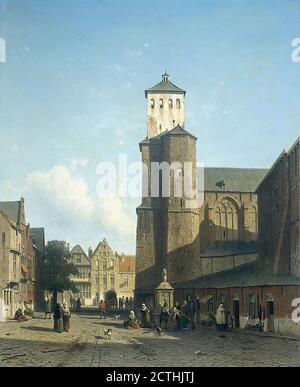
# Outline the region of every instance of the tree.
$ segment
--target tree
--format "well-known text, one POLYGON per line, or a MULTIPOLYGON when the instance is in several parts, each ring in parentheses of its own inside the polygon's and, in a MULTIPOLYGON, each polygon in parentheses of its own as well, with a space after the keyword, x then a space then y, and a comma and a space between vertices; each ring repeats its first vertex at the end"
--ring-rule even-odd
POLYGON ((76 288, 74 284, 70 279, 70 275, 74 275, 78 274, 78 271, 74 265, 70 261, 71 256, 66 242, 54 240, 55 241, 49 241, 45 249, 44 264, 44 270, 42 282, 42 286, 44 290, 47 290, 53 293, 54 302, 56 305, 57 299, 57 294, 64 291, 69 290, 76 292, 76 288))

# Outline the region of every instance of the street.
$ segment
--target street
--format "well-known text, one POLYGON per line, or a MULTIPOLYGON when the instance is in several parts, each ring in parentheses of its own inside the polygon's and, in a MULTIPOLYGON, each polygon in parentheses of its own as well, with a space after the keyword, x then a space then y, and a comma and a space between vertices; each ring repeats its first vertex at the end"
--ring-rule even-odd
POLYGON ((260 336, 244 332, 221 333, 212 329, 202 328, 195 331, 182 332, 166 331, 159 338, 153 331, 141 329, 136 331, 123 329, 122 322, 109 318, 102 320, 93 312, 85 312, 81 314, 72 316, 71 332, 59 334, 52 331, 53 320, 44 320, 42 315, 32 320, 22 323, 11 321, 0 324, 0 367, 38 367, 42 366, 51 367, 143 367, 152 366, 156 367, 171 366, 181 367, 232 366, 236 367, 267 366, 300 366, 300 341, 285 338, 260 336), (112 339, 104 339, 103 334, 104 328, 112 328, 112 339))

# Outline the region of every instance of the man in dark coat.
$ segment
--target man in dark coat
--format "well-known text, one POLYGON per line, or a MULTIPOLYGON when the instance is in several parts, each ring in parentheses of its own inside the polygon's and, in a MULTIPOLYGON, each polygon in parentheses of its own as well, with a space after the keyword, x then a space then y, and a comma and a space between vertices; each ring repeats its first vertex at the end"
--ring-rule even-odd
POLYGON ((54 330, 59 333, 62 333, 64 330, 63 314, 63 310, 61 304, 57 303, 54 312, 54 330))
POLYGON ((170 314, 167 302, 166 301, 162 307, 161 306, 160 319, 160 327, 162 327, 162 323, 164 323, 166 330, 168 327, 168 323, 170 314))
POLYGON ((81 308, 81 301, 79 297, 76 302, 76 311, 79 312, 80 312, 81 308))

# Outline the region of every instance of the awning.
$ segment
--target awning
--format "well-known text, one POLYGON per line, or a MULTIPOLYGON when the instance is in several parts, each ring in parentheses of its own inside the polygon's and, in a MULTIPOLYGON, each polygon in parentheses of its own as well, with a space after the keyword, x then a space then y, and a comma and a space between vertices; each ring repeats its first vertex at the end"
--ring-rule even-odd
POLYGON ((200 299, 200 303, 206 304, 207 302, 213 298, 215 297, 212 295, 206 295, 204 296, 200 299))
POLYGON ((27 274, 29 272, 27 266, 26 266, 22 264, 21 263, 21 268, 24 273, 27 274))

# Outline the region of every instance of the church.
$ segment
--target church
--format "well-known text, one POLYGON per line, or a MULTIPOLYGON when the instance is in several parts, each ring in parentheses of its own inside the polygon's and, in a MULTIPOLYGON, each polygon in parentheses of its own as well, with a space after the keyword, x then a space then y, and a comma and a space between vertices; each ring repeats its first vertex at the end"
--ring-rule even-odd
MULTIPOLYGON (((277 274, 271 262, 271 271, 264 263, 261 234, 266 227, 260 219, 258 202, 259 195, 274 169, 216 168, 197 169, 196 143, 198 139, 185 128, 185 101, 186 91, 173 84, 166 72, 159 83, 145 91, 147 106, 147 136, 139 145, 143 164, 147 166, 147 187, 143 187, 142 203, 137 209, 136 270, 135 298, 137 302, 146 302, 149 306, 154 304, 154 289, 158 286, 162 270, 167 269, 169 281, 175 289, 175 299, 181 302, 189 296, 198 296, 205 304, 203 308, 213 314, 218 303, 223 301, 235 313, 237 327, 245 325, 246 316, 253 311, 255 316, 265 307, 273 314, 274 304, 266 304, 273 299, 271 295, 262 295, 260 301, 250 292, 245 299, 238 289, 244 287, 249 288, 247 278, 264 275, 258 270, 266 270, 270 275, 277 274), (170 168, 170 196, 161 195, 161 188, 157 196, 152 195, 151 170, 155 163, 173 165, 191 164, 190 180, 196 196, 202 194, 202 203, 192 208, 186 204, 192 199, 183 192, 181 197, 174 194, 178 176, 183 184, 185 170, 179 168, 170 168), (198 187, 199 174, 203 176, 203 187, 198 187), (230 277, 235 278, 234 283, 230 284, 230 277), (243 278, 243 287, 238 278, 243 278), (227 280, 226 285, 223 280, 225 275, 227 280), (255 301, 255 306, 251 305, 251 300, 255 301)), ((300 294, 297 274, 287 270, 283 274, 289 277, 273 283, 277 286, 285 285, 296 286, 295 291, 300 294)), ((293 226, 294 239, 299 249, 299 213, 296 222, 293 226)), ((298 197, 293 194, 295 212, 299 198, 299 173, 294 185, 298 188, 298 197)), ((293 163, 298 174, 299 172, 299 158, 293 163)), ((260 282, 255 281, 256 286, 266 286, 262 277, 260 282)), ((299 138, 295 146, 299 154, 299 138)), ((286 260, 282 265, 290 266, 286 260)), ((299 261, 299 256, 293 259, 299 261)), ((267 222, 275 221, 270 218, 267 222)))

